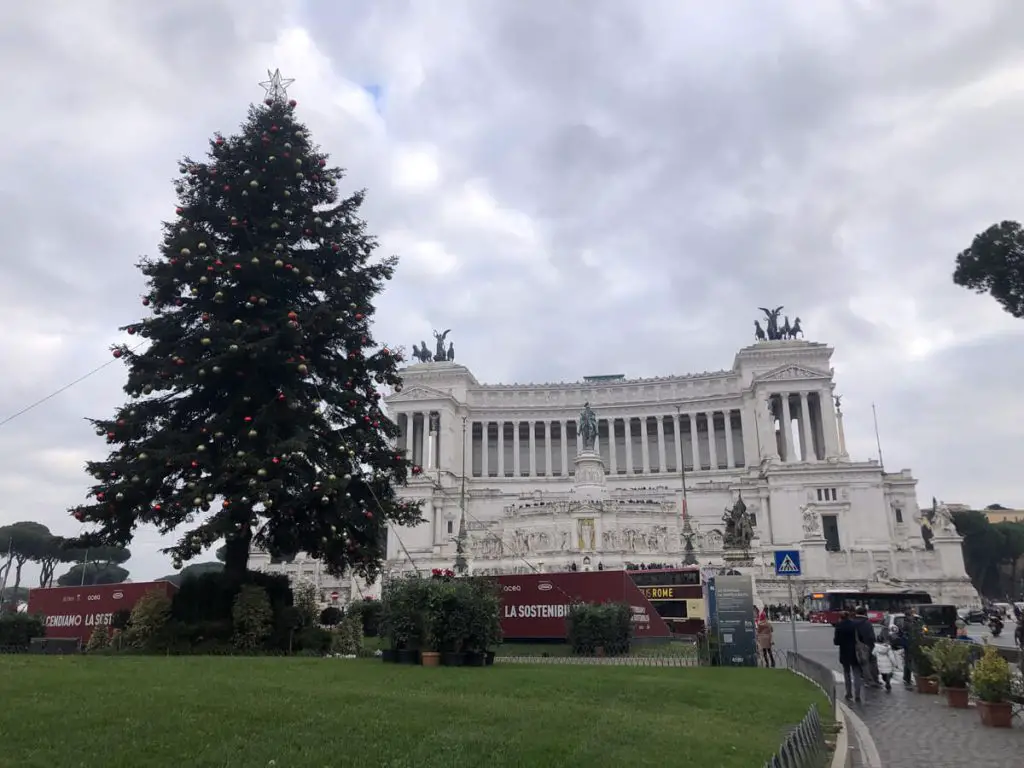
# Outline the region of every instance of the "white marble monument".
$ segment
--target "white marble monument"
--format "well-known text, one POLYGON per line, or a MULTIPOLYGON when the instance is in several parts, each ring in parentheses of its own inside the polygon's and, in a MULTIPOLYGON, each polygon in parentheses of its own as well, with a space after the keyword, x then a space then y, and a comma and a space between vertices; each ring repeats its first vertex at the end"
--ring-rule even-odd
POLYGON ((388 569, 451 567, 454 561, 463 467, 466 473, 466 511, 472 572, 494 574, 541 570, 621 568, 628 562, 681 562, 684 557, 682 483, 685 474, 687 507, 697 561, 715 567, 729 566, 754 575, 763 600, 784 600, 787 587, 773 576, 773 549, 800 548, 803 558, 802 592, 842 587, 925 588, 937 600, 964 604, 978 599, 964 572, 959 536, 941 521, 924 523, 916 498, 916 481, 909 470, 886 473, 876 460, 853 460, 847 454, 827 344, 797 340, 761 341, 739 351, 730 370, 631 381, 619 376, 589 377, 580 382, 498 385, 480 384, 468 368, 448 360, 413 363, 403 370, 404 388, 385 400, 400 429, 399 447, 423 470, 399 493, 423 501, 424 523, 389 534, 388 569), (753 539, 741 555, 726 545, 723 515, 742 496, 753 527, 753 539), (580 419, 585 402, 590 416, 580 419))

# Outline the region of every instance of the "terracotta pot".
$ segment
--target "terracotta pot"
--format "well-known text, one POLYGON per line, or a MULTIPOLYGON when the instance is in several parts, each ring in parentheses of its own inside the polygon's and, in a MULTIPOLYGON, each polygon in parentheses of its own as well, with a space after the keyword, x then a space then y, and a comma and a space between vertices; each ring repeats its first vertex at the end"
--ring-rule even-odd
POLYGON ((427 667, 436 667, 440 665, 440 652, 424 651, 421 654, 421 665, 427 667))
POLYGON ((944 692, 949 706, 953 708, 960 708, 964 709, 968 708, 969 702, 969 696, 967 688, 944 688, 944 692))
POLYGON ((937 677, 917 677, 916 684, 917 692, 922 694, 935 695, 939 693, 939 683, 937 677))
POLYGON ((1012 727, 1012 706, 1010 702, 992 702, 978 701, 978 709, 982 724, 989 727, 1008 728, 1012 727))

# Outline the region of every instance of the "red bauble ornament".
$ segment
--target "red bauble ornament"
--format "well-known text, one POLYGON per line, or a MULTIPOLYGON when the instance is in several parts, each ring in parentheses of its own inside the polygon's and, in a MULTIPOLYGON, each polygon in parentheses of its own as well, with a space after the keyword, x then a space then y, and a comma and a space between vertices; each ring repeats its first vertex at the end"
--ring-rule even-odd
POLYGON ((114 432, 108 432, 106 435, 108 441, 112 441, 116 436, 114 432))
POLYGON ((279 129, 277 125, 271 125, 270 130, 272 132, 277 132, 279 129))
POLYGON ((327 162, 323 159, 321 159, 318 161, 318 165, 321 167, 325 167, 326 163, 327 162))
POLYGON ((364 319, 364 315, 360 313, 355 314, 355 320, 360 321, 364 319))
POLYGON ((287 398, 286 397, 284 393, 279 393, 277 397, 278 401, 283 401, 287 398))
POLYGON ((114 349, 112 352, 114 358, 119 358, 121 357, 123 353, 121 349, 114 349))
POLYGON ((194 460, 192 460, 191 463, 191 467, 194 468, 198 468, 199 464, 198 461, 194 460))
POLYGON ((251 416, 248 416, 244 417, 244 422, 248 423, 252 421, 252 417, 251 416))
POLYGON ((336 243, 332 243, 331 247, 332 251, 337 252, 341 251, 340 245, 336 243))
POLYGON ((242 269, 242 265, 239 263, 235 263, 232 267, 236 270, 240 270, 242 269))
POLYGON ((98 492, 96 495, 96 499, 100 501, 101 501, 105 498, 105 494, 102 492, 98 492))
POLYGON ((269 98, 268 98, 263 102, 268 106, 272 106, 273 104, 273 100, 269 98))
POLYGON ((145 307, 150 305, 150 300, 147 296, 142 299, 142 303, 145 307))
POLYGON ((294 108, 297 106, 297 101, 293 99, 288 102, 289 107, 294 108))
MULTIPOLYGON (((231 190, 231 186, 229 184, 225 184, 222 188, 223 192, 228 192, 231 190)), ((237 221, 233 221, 231 226, 233 226, 237 225, 237 221)))
POLYGON ((153 506, 153 510, 157 512, 159 512, 162 510, 162 506, 159 504, 154 504, 153 506))
POLYGON ((421 467, 415 464, 412 468, 412 474, 417 475, 421 473, 422 471, 421 467))
POLYGON ((84 516, 82 512, 77 510, 72 513, 72 515, 77 521, 82 522, 84 518, 84 516))
POLYGON ((222 146, 224 143, 224 139, 221 137, 217 137, 214 143, 218 146, 222 146))
POLYGON ((273 464, 278 464, 280 463, 280 459, 278 457, 275 457, 271 459, 273 464))
POLYGON ((175 211, 177 215, 182 215, 184 211, 185 210, 181 207, 176 207, 175 211))
POLYGON ((373 514, 370 510, 366 510, 365 509, 364 514, 367 519, 371 519, 373 518, 373 514))

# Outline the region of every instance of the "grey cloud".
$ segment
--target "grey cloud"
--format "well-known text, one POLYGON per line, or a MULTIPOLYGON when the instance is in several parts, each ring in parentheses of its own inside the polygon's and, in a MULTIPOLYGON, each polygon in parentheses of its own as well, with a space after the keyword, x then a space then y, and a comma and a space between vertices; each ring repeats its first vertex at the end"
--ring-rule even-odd
MULTIPOLYGON (((1015 430, 1014 361, 1024 328, 949 282, 953 256, 993 220, 1024 215, 1017 177, 1021 100, 994 81, 965 102, 961 90, 1023 60, 1017 37, 1024 11, 1012 0, 959 4, 833 4, 733 2, 715 7, 652 1, 634 8, 615 2, 531 4, 478 0, 451 2, 440 16, 418 1, 289 4, 187 1, 170 8, 97 4, 89 14, 68 9, 44 19, 7 10, 14 43, 0 51, 0 63, 19 74, 16 97, 40 127, 20 121, 0 143, 8 174, 0 183, 0 316, 5 322, 0 354, 37 356, 0 387, 0 402, 19 404, 104 362, 117 327, 140 317, 137 255, 153 251, 174 200, 170 183, 180 154, 201 155, 213 130, 234 131, 257 88, 273 46, 290 22, 303 23, 336 75, 385 88, 384 120, 344 112, 339 92, 311 96, 322 84, 300 79, 293 91, 316 138, 349 172, 347 188, 367 187, 370 229, 437 243, 459 263, 447 276, 401 266, 379 305, 377 339, 405 345, 430 335, 430 325, 452 327, 458 356, 483 381, 574 379, 595 372, 660 375, 729 367, 737 348, 748 341, 758 305, 781 304, 803 319, 809 338, 832 343, 851 447, 858 457, 875 454, 870 403, 879 404, 887 466, 915 468, 925 497, 1024 506, 1009 469, 1022 459, 1015 430), (405 141, 434 147, 441 178, 432 192, 405 192, 388 177, 391 148, 405 141), (468 182, 478 184, 504 209, 530 223, 525 239, 481 223, 459 197, 468 182), (68 339, 59 353, 46 352, 33 334, 51 332, 68 339), (912 357, 930 338, 941 341, 933 352, 912 357), (70 35, 69 27, 88 22, 89 35, 70 35)), ((0 508, 3 520, 29 510, 66 532, 65 507, 80 499, 88 480, 63 467, 67 454, 101 456, 106 448, 80 417, 104 414, 119 401, 123 372, 115 366, 0 430, 0 488, 13 488, 0 508)), ((140 575, 157 576, 168 567, 151 549, 134 564, 140 575)))

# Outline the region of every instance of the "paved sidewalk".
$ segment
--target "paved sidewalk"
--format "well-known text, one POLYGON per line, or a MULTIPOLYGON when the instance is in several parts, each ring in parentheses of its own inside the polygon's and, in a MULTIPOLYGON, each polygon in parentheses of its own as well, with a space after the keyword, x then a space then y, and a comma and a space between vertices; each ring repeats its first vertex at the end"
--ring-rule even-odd
MULTIPOLYGON (((901 684, 887 694, 884 690, 866 689, 862 704, 846 703, 866 724, 875 743, 883 768, 1007 768, 1021 764, 1021 755, 1024 750, 1024 724, 1017 720, 1013 729, 995 729, 982 726, 976 709, 959 710, 948 707, 944 696, 924 695, 904 689, 901 684)), ((836 691, 842 702, 843 686, 839 681, 836 691)))

